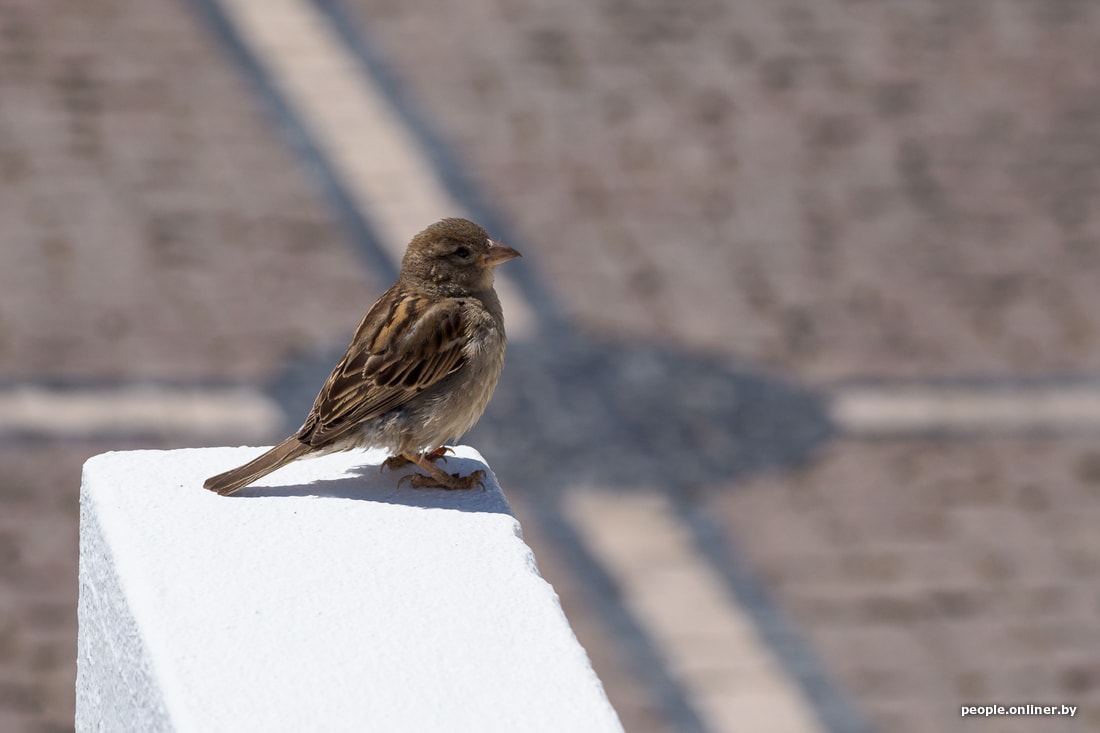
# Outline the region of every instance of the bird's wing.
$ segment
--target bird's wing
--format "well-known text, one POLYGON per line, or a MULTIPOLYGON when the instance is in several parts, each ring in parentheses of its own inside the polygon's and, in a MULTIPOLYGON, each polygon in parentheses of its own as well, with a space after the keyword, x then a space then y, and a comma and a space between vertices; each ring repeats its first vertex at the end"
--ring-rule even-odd
POLYGON ((421 392, 462 366, 465 360, 463 348, 467 341, 466 325, 461 302, 451 299, 430 299, 418 294, 399 291, 396 287, 380 298, 363 319, 349 348, 322 388, 309 415, 298 436, 303 442, 319 447, 338 439, 359 424, 404 404, 421 392))

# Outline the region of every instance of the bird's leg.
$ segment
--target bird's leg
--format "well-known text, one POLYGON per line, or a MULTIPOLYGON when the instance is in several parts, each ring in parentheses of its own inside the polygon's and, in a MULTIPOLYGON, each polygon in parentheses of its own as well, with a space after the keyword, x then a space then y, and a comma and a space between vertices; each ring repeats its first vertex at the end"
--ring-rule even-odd
POLYGON ((430 454, 421 455, 413 454, 400 454, 406 459, 407 463, 413 463, 426 472, 427 476, 417 473, 410 474, 402 477, 398 483, 398 488, 408 480, 413 488, 439 488, 451 490, 467 490, 476 487, 484 488, 485 471, 479 470, 475 471, 468 476, 462 477, 457 474, 450 474, 434 465, 432 456, 440 451, 435 451, 430 454))
MULTIPOLYGON (((382 464, 381 468, 393 470, 402 468, 415 462, 410 460, 403 454, 397 454, 386 459, 382 464)), ((434 462, 441 459, 445 461, 447 453, 454 453, 453 448, 446 446, 442 446, 424 455, 427 459, 434 462)))

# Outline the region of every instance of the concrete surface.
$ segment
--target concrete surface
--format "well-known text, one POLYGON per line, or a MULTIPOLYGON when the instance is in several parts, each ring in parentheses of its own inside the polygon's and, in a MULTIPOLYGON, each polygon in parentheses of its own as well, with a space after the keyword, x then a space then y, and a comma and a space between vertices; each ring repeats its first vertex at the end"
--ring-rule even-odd
MULTIPOLYGON (((293 463, 229 498, 201 489, 205 476, 251 459, 259 448, 113 452, 87 461, 81 489, 80 618, 76 720, 78 731, 296 731, 312 729, 331 731, 622 731, 619 723, 552 590, 542 578, 497 482, 489 472, 484 491, 415 490, 394 488, 403 471, 381 472, 383 453, 356 451, 293 463)), ((449 471, 489 470, 478 452, 460 445, 446 463, 449 471)))

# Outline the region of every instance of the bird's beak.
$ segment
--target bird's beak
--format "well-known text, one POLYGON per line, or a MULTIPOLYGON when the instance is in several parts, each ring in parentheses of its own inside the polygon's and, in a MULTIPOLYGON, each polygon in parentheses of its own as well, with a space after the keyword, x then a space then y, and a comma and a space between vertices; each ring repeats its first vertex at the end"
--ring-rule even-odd
POLYGON ((489 251, 483 256, 482 263, 487 266, 494 267, 509 260, 523 256, 519 252, 512 248, 499 242, 493 240, 489 240, 489 251))

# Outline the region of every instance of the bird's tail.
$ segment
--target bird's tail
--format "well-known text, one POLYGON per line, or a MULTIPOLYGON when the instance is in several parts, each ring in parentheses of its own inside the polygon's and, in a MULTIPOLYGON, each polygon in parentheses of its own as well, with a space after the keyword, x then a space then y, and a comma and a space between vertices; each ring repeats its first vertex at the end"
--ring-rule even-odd
POLYGON ((204 481, 204 488, 222 495, 228 495, 306 454, 311 448, 299 440, 296 435, 292 435, 281 443, 255 459, 239 467, 212 477, 204 481))

